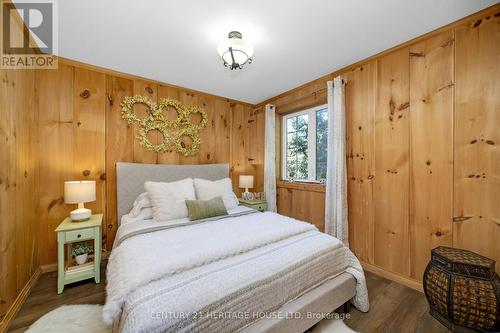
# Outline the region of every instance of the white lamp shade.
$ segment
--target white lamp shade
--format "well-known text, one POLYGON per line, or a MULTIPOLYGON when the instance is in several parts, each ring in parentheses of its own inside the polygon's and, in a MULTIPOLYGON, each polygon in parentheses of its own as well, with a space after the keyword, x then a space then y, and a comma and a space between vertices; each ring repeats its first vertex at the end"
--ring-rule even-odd
POLYGON ((68 181, 64 183, 64 202, 68 204, 77 204, 95 201, 96 199, 96 185, 95 181, 68 181))
POLYGON ((240 175, 239 178, 239 188, 253 188, 254 184, 254 176, 252 175, 240 175))

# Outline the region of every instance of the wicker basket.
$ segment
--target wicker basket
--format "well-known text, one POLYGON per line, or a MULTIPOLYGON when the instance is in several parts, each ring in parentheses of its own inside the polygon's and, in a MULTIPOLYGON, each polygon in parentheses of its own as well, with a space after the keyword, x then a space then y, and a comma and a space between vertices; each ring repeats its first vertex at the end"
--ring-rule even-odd
POLYGON ((424 292, 430 307, 430 314, 454 332, 469 332, 473 331, 500 332, 500 280, 495 271, 495 261, 466 250, 444 247, 437 247, 431 251, 431 260, 427 266, 423 279, 424 292))

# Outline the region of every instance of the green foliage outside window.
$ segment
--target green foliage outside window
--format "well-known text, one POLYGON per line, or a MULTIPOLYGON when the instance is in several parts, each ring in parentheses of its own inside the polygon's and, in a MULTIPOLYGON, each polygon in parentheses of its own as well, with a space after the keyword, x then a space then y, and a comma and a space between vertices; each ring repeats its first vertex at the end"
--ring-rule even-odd
POLYGON ((313 180, 322 181, 326 179, 327 161, 327 143, 328 117, 327 108, 316 111, 289 117, 286 121, 285 125, 286 137, 286 144, 285 148, 286 154, 285 158, 286 168, 286 178, 292 180, 313 180), (315 137, 311 138, 313 142, 309 142, 308 134, 309 126, 313 126, 316 121, 316 130, 315 137), (312 166, 312 170, 315 170, 315 174, 308 175, 309 166, 308 163, 316 163, 312 166), (309 156, 314 154, 310 153, 309 149, 315 149, 315 161, 313 157, 310 161, 309 156))
POLYGON ((302 115, 287 119, 287 168, 288 178, 293 179, 308 179, 308 122, 307 115, 302 115))
POLYGON ((324 109, 316 112, 316 180, 320 181, 326 179, 327 161, 327 140, 328 122, 328 118, 327 109, 324 109))

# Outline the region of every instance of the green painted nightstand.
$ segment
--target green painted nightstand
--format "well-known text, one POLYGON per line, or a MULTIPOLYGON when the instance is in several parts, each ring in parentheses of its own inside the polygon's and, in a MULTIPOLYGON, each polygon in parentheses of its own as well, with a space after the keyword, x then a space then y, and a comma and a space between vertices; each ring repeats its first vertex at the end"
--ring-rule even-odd
POLYGON ((96 283, 100 283, 101 244, 102 240, 101 233, 101 227, 103 214, 93 214, 89 220, 80 222, 74 222, 68 217, 56 228, 58 245, 58 294, 62 293, 66 284, 72 283, 90 278, 94 278, 96 283), (65 244, 70 244, 87 240, 94 240, 94 256, 93 264, 89 265, 82 265, 82 267, 74 266, 69 266, 66 264, 71 262, 71 246, 68 246, 67 259, 65 259, 65 244))
POLYGON ((241 205, 263 212, 267 210, 267 203, 266 201, 256 200, 247 200, 239 199, 240 206, 241 205))

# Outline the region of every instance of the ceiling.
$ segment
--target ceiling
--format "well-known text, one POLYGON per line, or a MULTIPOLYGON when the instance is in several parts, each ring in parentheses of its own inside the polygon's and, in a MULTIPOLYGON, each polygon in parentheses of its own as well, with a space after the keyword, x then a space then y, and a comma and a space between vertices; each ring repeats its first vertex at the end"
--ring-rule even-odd
POLYGON ((148 1, 114 0, 65 1, 59 1, 59 54, 64 57, 107 68, 251 103, 259 102, 454 21, 496 3, 492 0, 349 0, 314 0, 306 1, 274 0, 233 1, 221 0, 152 0, 148 1), (217 44, 231 30, 239 30, 255 47, 254 62, 242 71, 230 71, 224 68, 216 51, 217 44))

